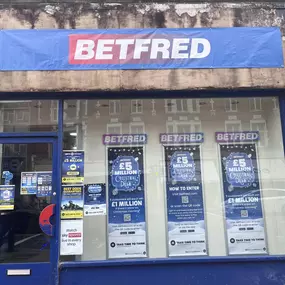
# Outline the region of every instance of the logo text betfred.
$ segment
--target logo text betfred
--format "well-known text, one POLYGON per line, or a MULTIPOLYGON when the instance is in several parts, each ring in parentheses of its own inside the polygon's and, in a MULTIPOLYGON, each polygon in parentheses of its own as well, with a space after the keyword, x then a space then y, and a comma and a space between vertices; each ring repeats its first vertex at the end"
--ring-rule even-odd
POLYGON ((211 46, 209 41, 205 38, 185 37, 170 35, 169 37, 150 34, 104 34, 82 35, 74 34, 69 36, 69 64, 112 64, 161 63, 168 62, 172 60, 202 59, 208 57, 211 51, 211 46))
POLYGON ((259 132, 257 131, 246 131, 244 132, 216 132, 215 137, 216 135, 216 141, 219 142, 245 142, 258 141, 259 139, 259 132))

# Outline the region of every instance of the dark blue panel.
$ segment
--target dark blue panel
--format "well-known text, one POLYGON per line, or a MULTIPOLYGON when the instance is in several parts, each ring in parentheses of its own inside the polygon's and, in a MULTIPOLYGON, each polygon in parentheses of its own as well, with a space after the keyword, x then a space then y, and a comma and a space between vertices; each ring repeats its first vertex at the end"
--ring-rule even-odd
POLYGON ((9 264, 1 265, 0 268, 0 284, 7 285, 23 285, 27 284, 34 285, 38 284, 39 285, 48 285, 52 284, 51 281, 51 275, 49 274, 50 270, 50 264, 48 263, 27 263, 25 264, 9 264), (31 275, 29 276, 7 276, 7 270, 10 269, 30 269, 31 271, 31 275))
POLYGON ((92 285, 96 284, 137 285, 231 285, 283 285, 285 281, 285 261, 249 261, 243 261, 227 262, 225 258, 224 262, 188 262, 180 263, 174 262, 164 263, 156 262, 144 264, 130 263, 123 266, 117 265, 109 266, 87 267, 81 267, 63 268, 60 274, 60 285, 92 285))
POLYGON ((282 42, 280 29, 276 27, 259 28, 255 27, 239 27, 235 28, 207 28, 185 29, 131 29, 97 30, 0 30, 1 50, 0 70, 84 70, 107 69, 156 69, 195 68, 252 68, 283 67, 283 61, 282 42))

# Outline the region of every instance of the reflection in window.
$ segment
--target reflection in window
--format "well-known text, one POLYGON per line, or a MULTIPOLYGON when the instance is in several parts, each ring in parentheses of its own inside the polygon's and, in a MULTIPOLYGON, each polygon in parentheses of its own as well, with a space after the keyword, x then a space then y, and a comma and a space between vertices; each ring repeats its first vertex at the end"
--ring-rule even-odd
POLYGON ((165 102, 165 109, 166 113, 186 113, 188 112, 193 113, 199 113, 200 111, 200 103, 199 99, 166 99, 165 102))
POLYGON ((121 113, 121 104, 120 100, 110 100, 109 103, 109 114, 112 115, 116 115, 121 113))
POLYGON ((52 100, 51 103, 51 109, 50 111, 51 121, 56 122, 58 121, 58 100, 52 100))
POLYGON ((107 133, 110 134, 122 134, 122 124, 120 123, 109 123, 111 124, 107 124, 107 133))
POLYGON ((225 121, 225 131, 228 132, 238 132, 242 131, 241 121, 225 121))
POLYGON ((145 124, 142 122, 133 122, 131 123, 130 124, 129 129, 129 133, 132 134, 141 134, 145 133, 145 124))
POLYGON ((266 124, 265 120, 251 120, 250 122, 250 126, 252 131, 257 131, 259 132, 259 136, 260 138, 259 143, 258 141, 259 146, 267 146, 268 144, 268 133, 266 124))
POLYGON ((179 123, 176 125, 177 129, 177 133, 190 133, 191 131, 191 124, 185 123, 186 124, 180 123, 179 123))
POLYGON ((182 122, 172 121, 174 122, 167 122, 166 126, 167 130, 167 133, 190 133, 201 132, 201 123, 200 121, 196 121, 182 122))
POLYGON ((166 99, 165 102, 165 112, 168 113, 174 113, 176 110, 176 100, 166 99))
POLYGON ((134 114, 139 114, 143 113, 143 101, 141 100, 131 100, 131 113, 134 114))
MULTIPOLYGON (((83 149, 85 153, 84 184, 105 183, 107 189, 110 182, 108 166, 114 162, 105 155, 110 147, 118 151, 126 147, 121 145, 113 146, 105 145, 102 141, 103 135, 107 133, 111 134, 146 133, 149 139, 144 147, 144 180, 146 224, 148 228, 147 235, 148 256, 152 258, 164 258, 168 256, 168 243, 165 238, 167 225, 165 217, 169 210, 166 205, 166 178, 164 173, 171 168, 166 169, 165 159, 163 155, 164 147, 160 142, 160 134, 171 133, 194 133, 203 132, 205 141, 201 147, 200 160, 203 176, 203 192, 205 196, 205 217, 208 221, 204 226, 208 234, 209 246, 209 256, 227 256, 225 235, 224 194, 232 188, 223 189, 223 179, 221 175, 221 156, 215 134, 217 132, 260 131, 260 144, 256 142, 260 177, 261 192, 266 193, 267 189, 278 187, 285 189, 284 175, 285 169, 280 117, 272 113, 272 98, 238 98, 238 103, 235 98, 195 99, 142 99, 133 98, 124 100, 101 100, 99 105, 98 99, 88 101, 89 110, 88 117, 80 116, 77 121, 72 101, 67 101, 67 112, 73 116, 64 121, 65 149, 71 149, 74 139, 70 134, 76 124, 79 128, 78 132, 84 143, 77 149, 83 149), (274 186, 274 181, 280 181, 280 185, 274 186), (261 110, 254 115, 251 110, 261 110), (270 145, 266 142, 270 136, 270 145)), ((109 245, 108 228, 110 222, 106 216, 86 217, 84 213, 84 233, 83 254, 76 257, 76 261, 97 260, 102 260, 110 258, 107 253, 109 245)), ((275 205, 282 205, 278 196, 276 201, 262 199, 268 242, 269 254, 285 254, 284 236, 285 238, 284 217, 275 205)), ((79 113, 83 114, 87 104, 81 104, 79 113)), ((107 195, 107 212, 110 205, 107 195)), ((234 146, 246 144, 238 142, 234 146)), ((239 214, 246 216, 245 212, 239 214)))
POLYGON ((190 113, 200 113, 200 100, 198 99, 190 99, 188 100, 190 113))
POLYGON ((249 98, 250 111, 254 112, 259 111, 263 110, 262 109, 262 98, 249 98))
POLYGON ((239 101, 238 103, 237 99, 231 98, 227 98, 229 99, 225 99, 225 108, 226 112, 237 112, 238 110, 238 105, 239 101))
MULTIPOLYGON (((58 114, 57 116, 58 108, 58 100, 33 100, 31 101, 0 101, 1 116, 0 125, 0 132, 25 132, 48 131, 53 131, 57 130, 58 114)), ((73 118, 74 116, 72 111, 73 109, 69 107, 73 104, 69 102, 69 106, 65 103, 65 118, 67 118, 66 113, 69 112, 69 116, 73 118)))
POLYGON ((177 112, 187 112, 188 110, 188 108, 187 99, 177 99, 176 102, 176 108, 177 112))

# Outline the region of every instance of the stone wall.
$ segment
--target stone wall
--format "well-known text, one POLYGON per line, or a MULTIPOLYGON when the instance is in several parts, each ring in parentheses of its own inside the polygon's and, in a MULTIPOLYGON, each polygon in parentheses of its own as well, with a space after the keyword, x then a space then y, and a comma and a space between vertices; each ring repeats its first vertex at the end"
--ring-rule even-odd
MULTIPOLYGON (((178 28, 256 26, 280 26, 283 35, 285 35, 285 3, 280 2, 272 3, 208 3, 202 4, 180 3, 154 3, 150 4, 116 3, 103 4, 95 3, 85 3, 43 4, 27 2, 28 3, 6 3, 0 5, 0 29, 96 29, 125 28, 178 28)), ((285 69, 274 69, 221 69, 205 70, 199 69, 179 70, 136 70, 64 71, 42 72, 2 72, 0 79, 0 91, 41 91, 54 90, 58 91, 101 90, 160 90, 164 89, 175 90, 207 89, 218 88, 285 88, 285 69)))

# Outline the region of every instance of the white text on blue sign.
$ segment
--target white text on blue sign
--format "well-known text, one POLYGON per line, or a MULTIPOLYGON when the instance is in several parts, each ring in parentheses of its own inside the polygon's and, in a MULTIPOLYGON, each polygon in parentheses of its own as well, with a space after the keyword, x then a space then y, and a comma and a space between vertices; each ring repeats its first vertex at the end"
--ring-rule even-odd
POLYGON ((180 143, 178 144, 189 143, 200 143, 204 141, 204 134, 202 133, 174 133, 170 134, 160 134, 160 143, 165 144, 173 144, 180 143))

